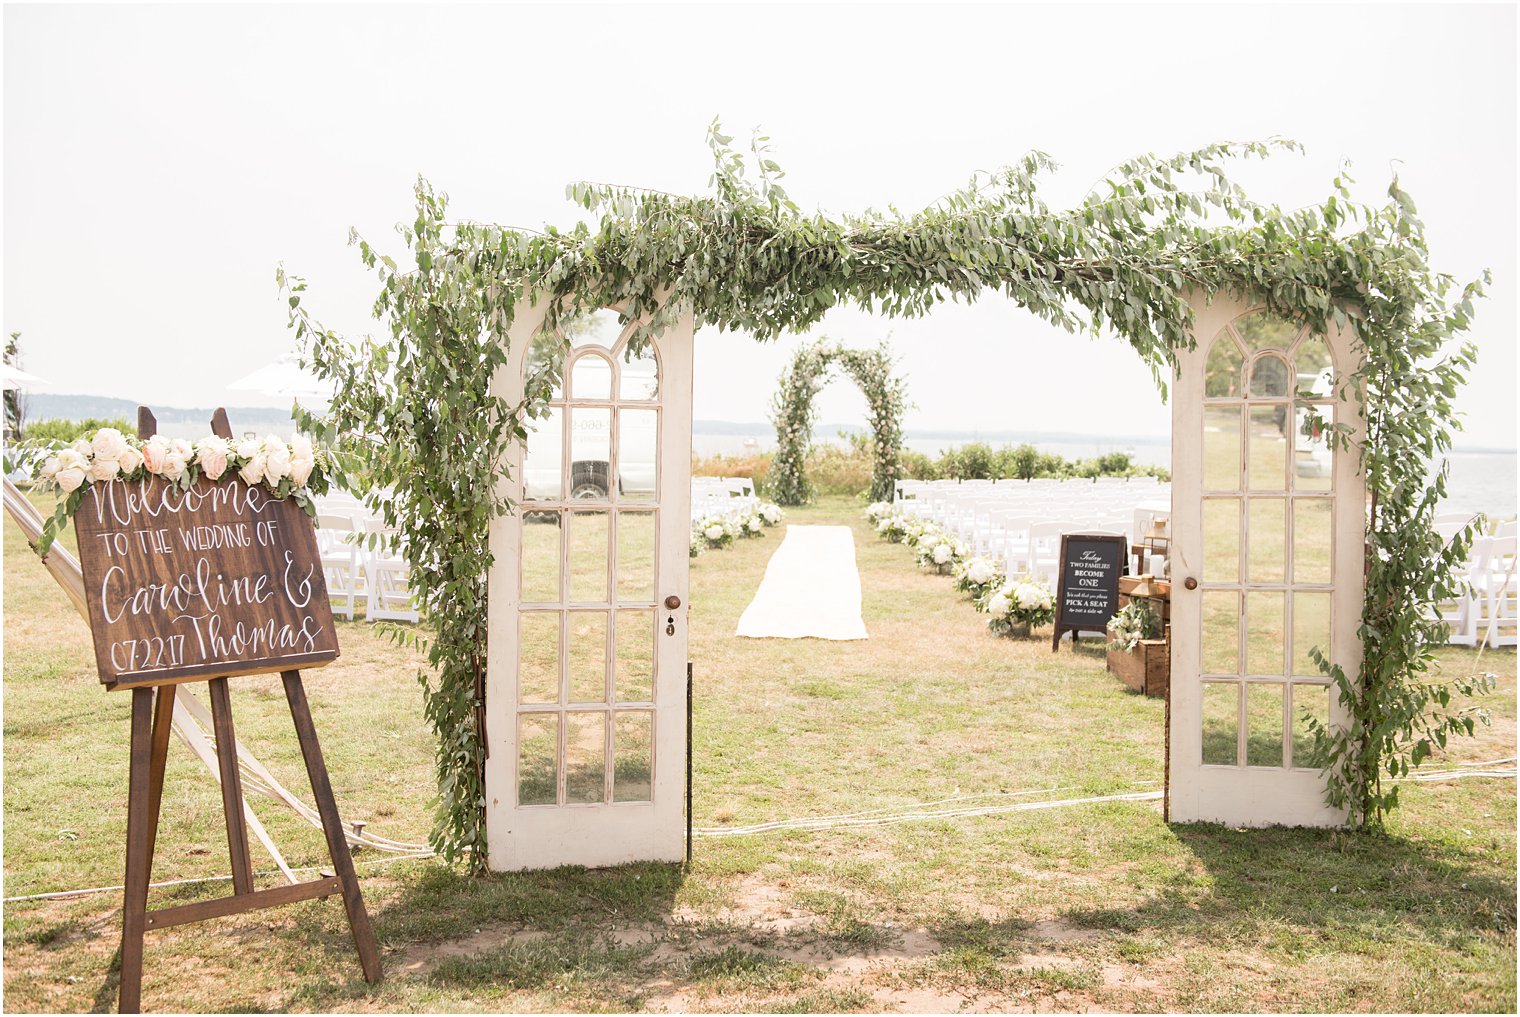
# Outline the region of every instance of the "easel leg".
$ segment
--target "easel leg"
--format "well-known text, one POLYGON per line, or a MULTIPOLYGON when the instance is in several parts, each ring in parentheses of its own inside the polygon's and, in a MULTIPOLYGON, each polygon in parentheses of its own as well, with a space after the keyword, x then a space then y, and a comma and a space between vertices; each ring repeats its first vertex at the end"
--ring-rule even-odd
POLYGON ((154 835, 150 805, 153 688, 132 689, 132 700, 125 884, 124 888, 122 937, 120 955, 119 1012, 140 1013, 143 952, 152 846, 154 835))
POLYGON ((344 904, 365 979, 376 983, 382 976, 377 948, 331 787, 328 774, 310 713, 299 671, 285 671, 282 677, 295 728, 335 872, 342 884, 344 904))
POLYGON ((148 869, 150 877, 156 842, 156 832, 159 824, 168 745, 171 733, 175 694, 175 686, 160 686, 156 688, 152 724, 148 791, 149 805, 148 838, 148 869))
POLYGON ((224 812, 235 894, 251 893, 253 889, 252 868, 246 826, 244 821, 241 785, 227 679, 219 676, 208 681, 224 812))

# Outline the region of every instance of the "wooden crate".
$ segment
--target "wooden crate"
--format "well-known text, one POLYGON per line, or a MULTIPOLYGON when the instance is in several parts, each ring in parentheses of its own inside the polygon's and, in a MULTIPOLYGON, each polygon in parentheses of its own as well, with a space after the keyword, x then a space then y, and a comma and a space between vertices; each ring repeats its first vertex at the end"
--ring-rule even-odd
POLYGON ((1168 639, 1142 640, 1135 648, 1127 652, 1109 650, 1107 654, 1107 668, 1131 689, 1149 696, 1162 697, 1166 695, 1170 672, 1170 648, 1168 639))

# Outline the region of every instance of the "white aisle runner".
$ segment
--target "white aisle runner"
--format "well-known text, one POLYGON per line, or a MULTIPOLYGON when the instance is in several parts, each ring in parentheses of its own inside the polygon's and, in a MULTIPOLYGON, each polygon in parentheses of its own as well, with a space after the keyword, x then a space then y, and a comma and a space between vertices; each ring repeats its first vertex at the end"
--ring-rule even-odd
POLYGON ((861 614, 861 586, 856 564, 852 529, 846 526, 788 525, 785 539, 770 560, 758 592, 739 620, 736 635, 759 638, 820 638, 834 640, 851 640, 868 638, 861 614))

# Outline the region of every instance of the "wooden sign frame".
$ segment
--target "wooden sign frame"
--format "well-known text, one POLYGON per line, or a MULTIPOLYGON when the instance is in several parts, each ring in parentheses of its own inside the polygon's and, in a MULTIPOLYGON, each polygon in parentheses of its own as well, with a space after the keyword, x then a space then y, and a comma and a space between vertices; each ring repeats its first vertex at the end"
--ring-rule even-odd
POLYGON ((1076 624, 1063 621, 1062 610, 1065 598, 1068 545, 1070 541, 1081 541, 1095 543, 1110 543, 1116 546, 1118 553, 1118 569, 1113 578, 1113 601, 1116 612, 1118 608, 1118 579, 1128 573, 1128 561, 1129 553, 1127 536, 1111 534, 1074 534, 1062 534, 1057 565, 1057 586, 1055 598, 1055 612, 1052 652, 1057 652, 1062 635, 1070 631, 1074 644, 1080 631, 1094 631, 1091 622, 1076 624))
MULTIPOLYGON (((254 884, 227 676, 183 676, 154 683, 149 679, 132 684, 129 784, 119 991, 119 1013, 140 1013, 145 932, 340 893, 364 978, 373 984, 383 978, 378 951, 298 669, 280 671, 298 741, 312 789, 333 869, 315 880, 256 890, 254 884), (195 679, 208 682, 233 886, 233 896, 151 910, 147 902, 174 707, 175 685, 195 679)), ((139 407, 138 436, 145 439, 156 433, 156 420, 146 407, 139 407)), ((229 440, 233 436, 224 408, 213 414, 212 432, 229 440)))

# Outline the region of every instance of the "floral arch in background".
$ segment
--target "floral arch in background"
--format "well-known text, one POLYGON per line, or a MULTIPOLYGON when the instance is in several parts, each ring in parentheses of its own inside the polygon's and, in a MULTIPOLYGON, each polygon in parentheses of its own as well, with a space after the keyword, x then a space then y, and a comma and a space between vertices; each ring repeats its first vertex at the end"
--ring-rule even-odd
POLYGON ((823 339, 801 348, 780 380, 780 387, 773 404, 773 421, 776 427, 777 449, 768 480, 772 496, 780 505, 795 506, 812 502, 816 492, 804 473, 815 419, 814 399, 838 367, 854 380, 866 398, 873 439, 873 469, 869 500, 890 501, 898 475, 902 444, 902 416, 906 406, 906 382, 892 374, 892 360, 885 344, 873 350, 850 349, 835 341, 823 339))

